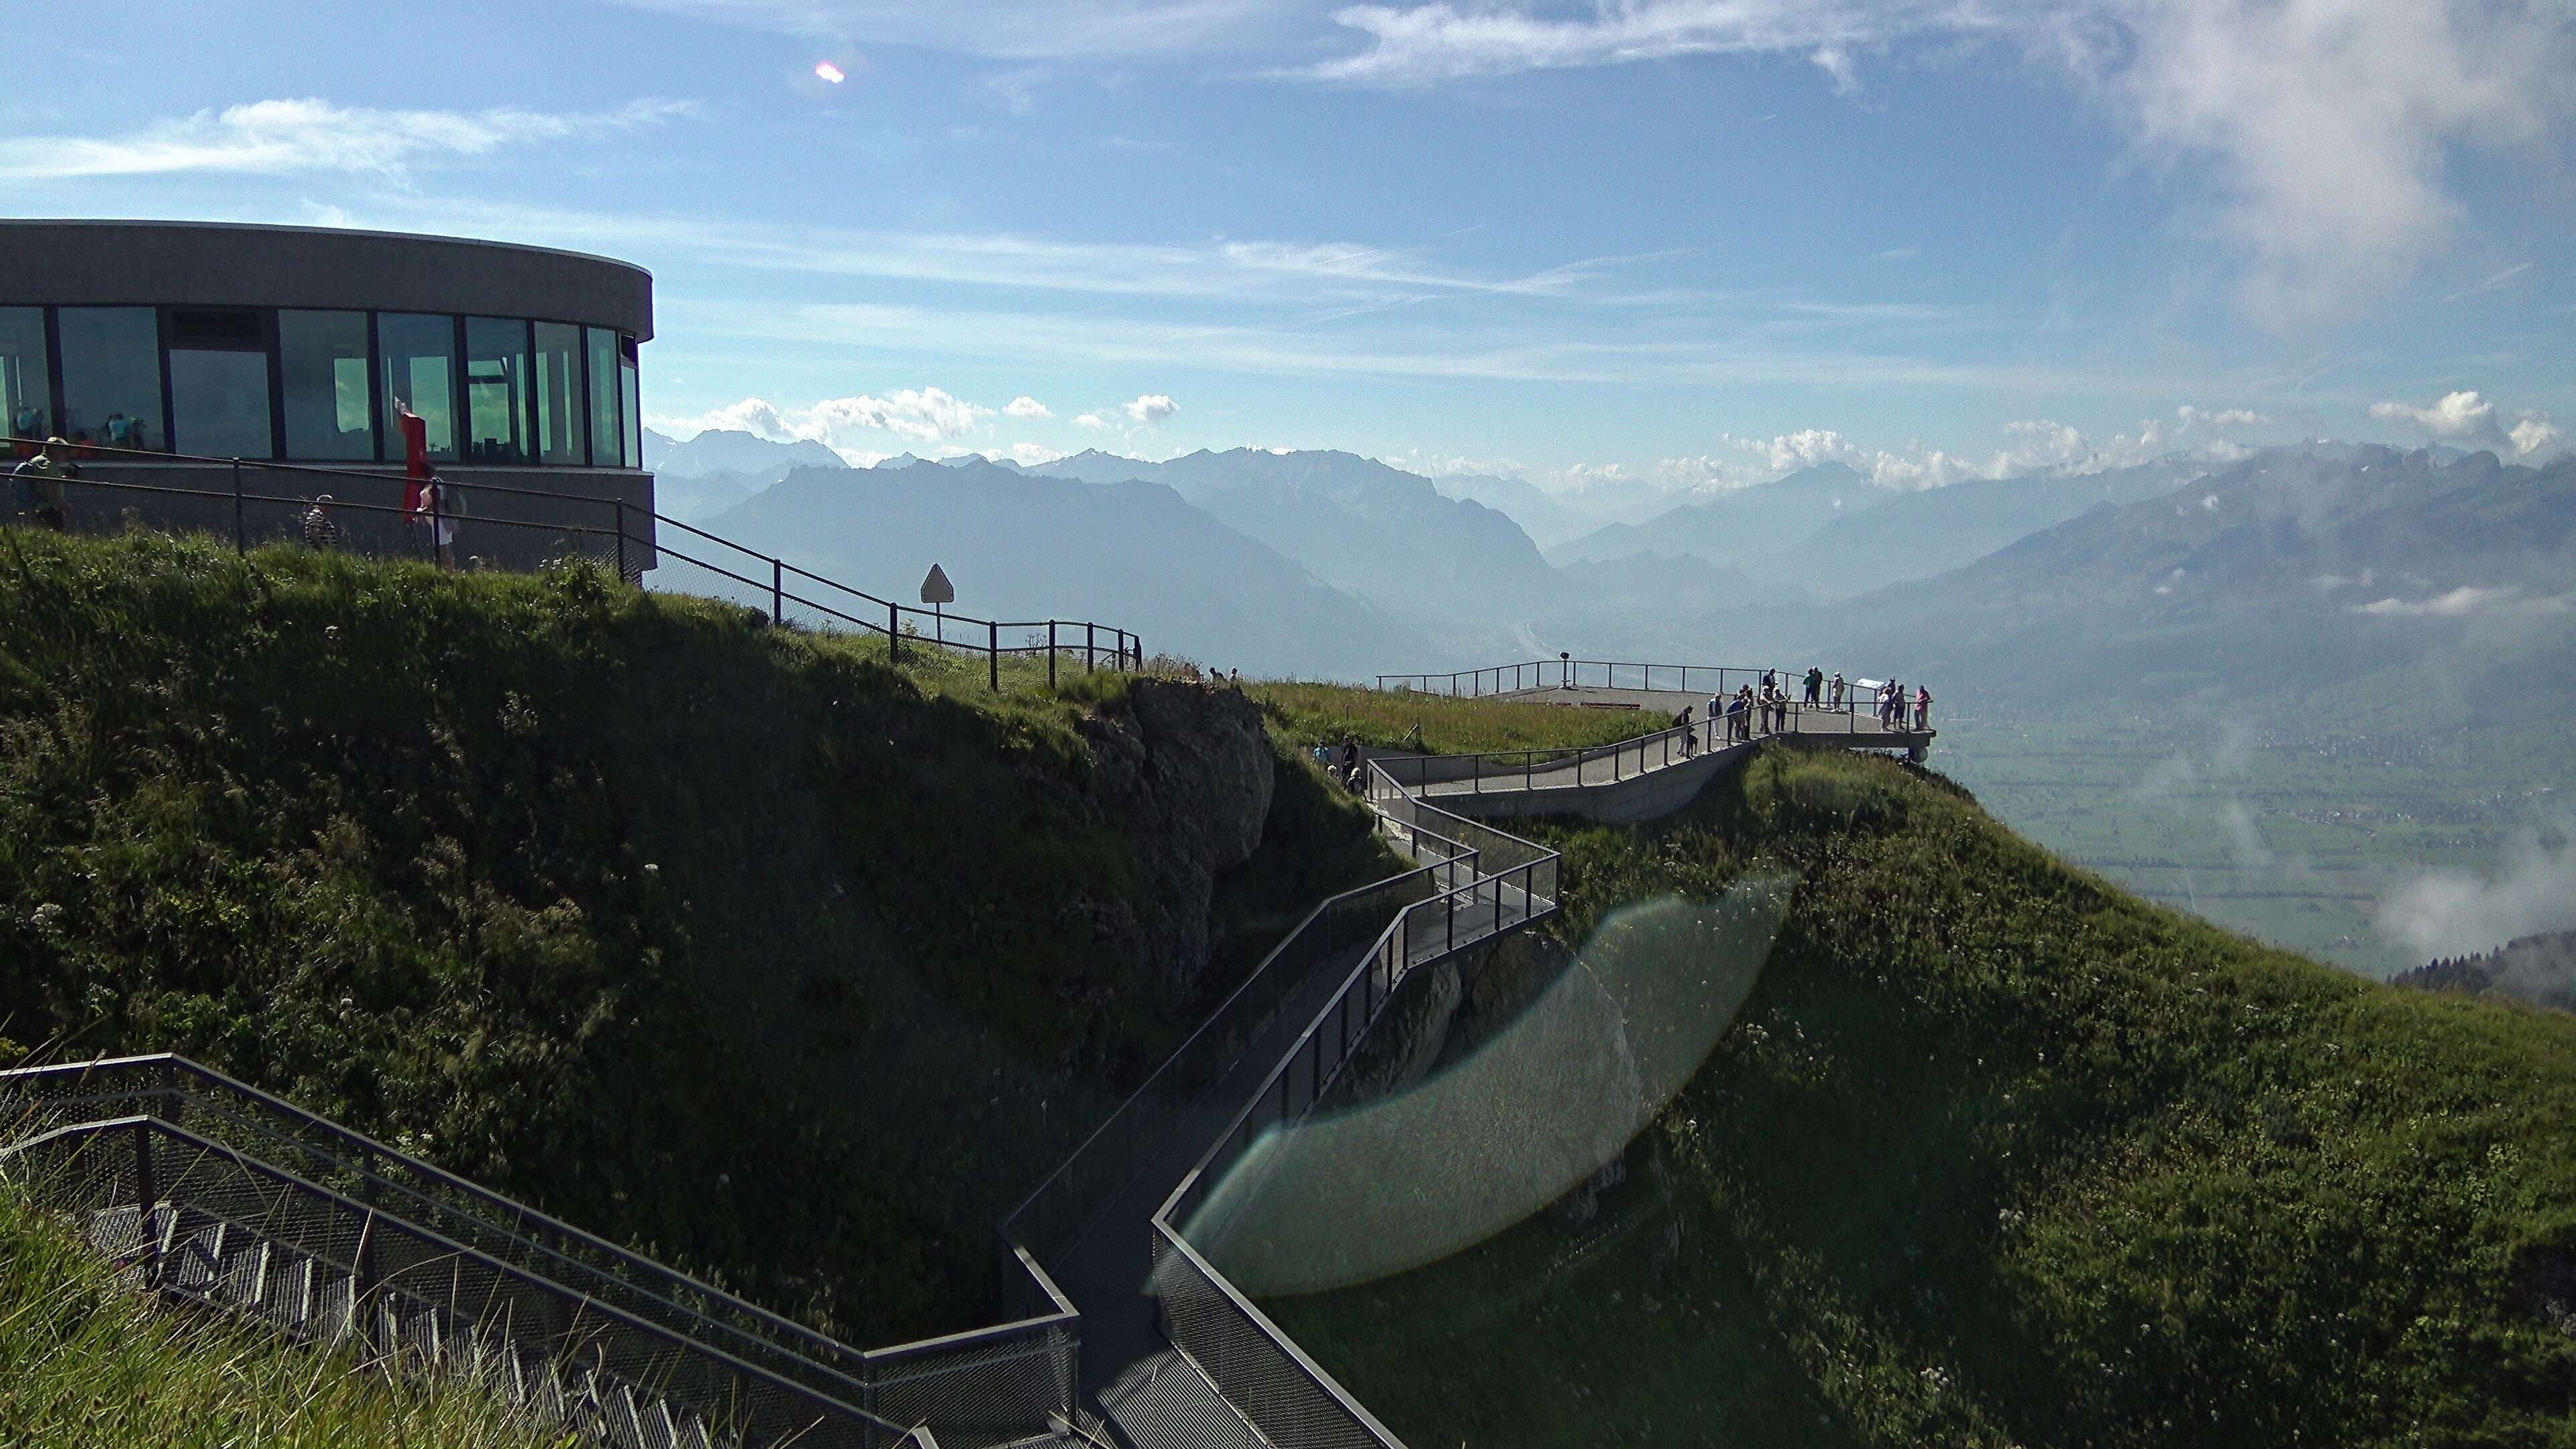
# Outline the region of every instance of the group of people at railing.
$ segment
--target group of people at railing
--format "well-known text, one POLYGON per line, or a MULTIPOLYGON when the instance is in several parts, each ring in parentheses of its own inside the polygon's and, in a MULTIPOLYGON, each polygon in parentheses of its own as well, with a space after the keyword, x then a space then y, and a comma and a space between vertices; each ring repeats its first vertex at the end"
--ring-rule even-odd
MULTIPOLYGON (((1765 670, 1758 683, 1742 684, 1733 696, 1713 695, 1706 702, 1705 724, 1712 748, 1722 739, 1728 744, 1748 741, 1760 735, 1795 732, 1796 717, 1810 710, 1837 715, 1850 714, 1851 686, 1839 670, 1829 676, 1819 667, 1811 667, 1804 675, 1802 696, 1794 698, 1776 670, 1765 670)), ((1873 692, 1876 716, 1883 730, 1893 732, 1928 729, 1933 697, 1927 687, 1919 686, 1910 702, 1901 683, 1893 679, 1882 682, 1860 681, 1873 692)), ((1675 717, 1685 756, 1696 752, 1701 728, 1693 719, 1694 707, 1687 704, 1675 717)))
MULTIPOLYGON (((9 476, 9 522, 67 533, 76 514, 64 491, 65 483, 85 481, 80 460, 99 457, 100 445, 51 435, 41 440, 12 436, 6 441, 15 461, 9 476)), ((397 400, 396 422, 406 438, 406 460, 400 511, 417 552, 435 557, 442 567, 454 567, 457 519, 465 511, 461 497, 428 462, 423 421, 397 400)), ((322 493, 297 515, 298 532, 307 545, 318 549, 340 546, 344 532, 332 513, 334 497, 322 493)))

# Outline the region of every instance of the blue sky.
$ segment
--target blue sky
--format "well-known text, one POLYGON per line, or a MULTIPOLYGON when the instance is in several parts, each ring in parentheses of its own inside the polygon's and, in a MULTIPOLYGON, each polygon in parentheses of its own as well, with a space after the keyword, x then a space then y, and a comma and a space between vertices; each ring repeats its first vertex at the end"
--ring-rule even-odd
POLYGON ((1854 462, 1893 486, 2316 436, 2445 441, 2544 458, 2576 434, 2576 168, 2569 165, 2576 20, 2560 0, 1627 0, 1627 4, 1307 4, 1284 0, 896 4, 857 0, 656 0, 634 4, 235 7, 213 28, 191 6, 19 0, 11 24, 17 85, 0 97, 0 202, 10 215, 178 216, 431 230, 604 251, 656 273, 660 333, 646 351, 646 411, 672 432, 716 422, 824 439, 854 456, 969 449, 1033 457, 1097 445, 1158 456, 1202 446, 1343 447, 1423 468, 1515 472, 1560 488, 1730 487, 1825 457, 1854 462))

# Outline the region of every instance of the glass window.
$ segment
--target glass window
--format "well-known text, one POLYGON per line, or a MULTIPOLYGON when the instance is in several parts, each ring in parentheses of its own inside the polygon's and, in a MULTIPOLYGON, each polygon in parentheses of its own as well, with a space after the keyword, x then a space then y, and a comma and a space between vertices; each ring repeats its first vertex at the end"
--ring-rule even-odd
POLYGON ((468 318, 466 322, 466 352, 465 375, 468 461, 484 464, 521 464, 529 460, 526 441, 529 388, 529 335, 527 322, 513 319, 468 318))
POLYGON ((169 319, 169 369, 174 451, 221 457, 271 457, 274 453, 264 318, 248 309, 172 309, 169 319))
POLYGON ((536 371, 537 437, 541 461, 549 465, 580 465, 586 461, 586 428, 581 367, 581 329, 569 324, 539 322, 534 325, 536 371))
POLYGON ((642 467, 639 379, 635 340, 630 337, 622 337, 620 345, 620 366, 622 382, 624 465, 631 468, 642 467))
POLYGON ((286 457, 317 460, 369 460, 377 457, 370 400, 367 322, 363 312, 282 310, 278 315, 286 457))
POLYGON ((454 318, 444 315, 381 313, 377 320, 385 425, 384 456, 387 461, 405 462, 403 438, 395 420, 404 405, 424 420, 429 460, 455 462, 459 456, 454 392, 455 352, 454 318))
POLYGON ((62 307, 57 311, 63 394, 62 434, 75 441, 114 447, 160 450, 166 448, 158 319, 154 309, 145 307, 62 307))
POLYGON ((615 467, 621 465, 622 435, 619 375, 618 334, 609 329, 589 328, 587 332, 587 355, 591 420, 591 464, 596 467, 615 467))
POLYGON ((41 440, 53 434, 51 390, 43 312, 39 307, 0 307, 0 430, 13 437, 41 440))

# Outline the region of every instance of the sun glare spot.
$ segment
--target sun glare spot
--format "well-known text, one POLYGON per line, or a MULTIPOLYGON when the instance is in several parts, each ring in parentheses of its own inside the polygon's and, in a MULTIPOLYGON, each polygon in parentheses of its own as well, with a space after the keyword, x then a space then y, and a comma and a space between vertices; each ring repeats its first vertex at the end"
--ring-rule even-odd
POLYGON ((838 66, 828 60, 819 62, 814 67, 814 74, 826 82, 835 85, 841 84, 846 78, 846 73, 838 66))

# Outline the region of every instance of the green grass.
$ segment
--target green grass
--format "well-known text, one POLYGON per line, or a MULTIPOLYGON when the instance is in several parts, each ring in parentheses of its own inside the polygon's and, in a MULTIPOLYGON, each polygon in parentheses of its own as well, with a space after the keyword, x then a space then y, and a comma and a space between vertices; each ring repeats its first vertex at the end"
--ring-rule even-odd
POLYGON ((2132 898, 2003 829, 1946 781, 1882 761, 1770 749, 1675 819, 1641 830, 1565 829, 1569 940, 1621 900, 1706 895, 1754 863, 1794 868, 1803 880, 1774 956, 1732 1032, 1629 1156, 1626 1180, 1582 1230, 1552 1212, 1438 1265, 1374 1286, 1270 1305, 1293 1334, 1411 1443, 1475 1445, 2490 1445, 2576 1442, 2576 1055, 2576 1018, 2387 989, 2132 898))
POLYGON ((1244 690, 1262 706, 1274 738, 1301 750, 1320 744, 1338 747, 1347 736, 1368 747, 1451 754, 1512 750, 1569 750, 1613 743, 1671 727, 1670 718, 1650 711, 1592 709, 1365 689, 1307 682, 1245 681, 1244 690))
POLYGON ((276 1335, 206 1313, 169 1307, 121 1285, 68 1224, 34 1209, 16 1185, 0 1183, 0 1443, 91 1449, 223 1449, 246 1444, 291 1449, 339 1449, 353 1445, 433 1449, 561 1449, 564 1432, 543 1433, 499 1399, 453 1382, 424 1386, 362 1371, 349 1355, 297 1349, 276 1335))
MULTIPOLYGON (((637 593, 594 571, 455 575, 290 550, 232 551, 144 535, 100 541, 0 532, 0 1037, 59 1056, 174 1049, 863 1343, 982 1323, 992 1291, 991 1228, 1231 981, 1144 965, 1161 902, 1144 851, 1155 821, 1110 795, 1092 739, 1123 710, 1126 684, 1111 677, 991 694, 953 660, 886 668, 882 647, 779 629, 738 606, 637 593)), ((1212 919, 1220 962, 1251 957, 1313 898, 1387 871, 1362 811, 1284 753, 1260 853, 1218 881, 1212 919)))

